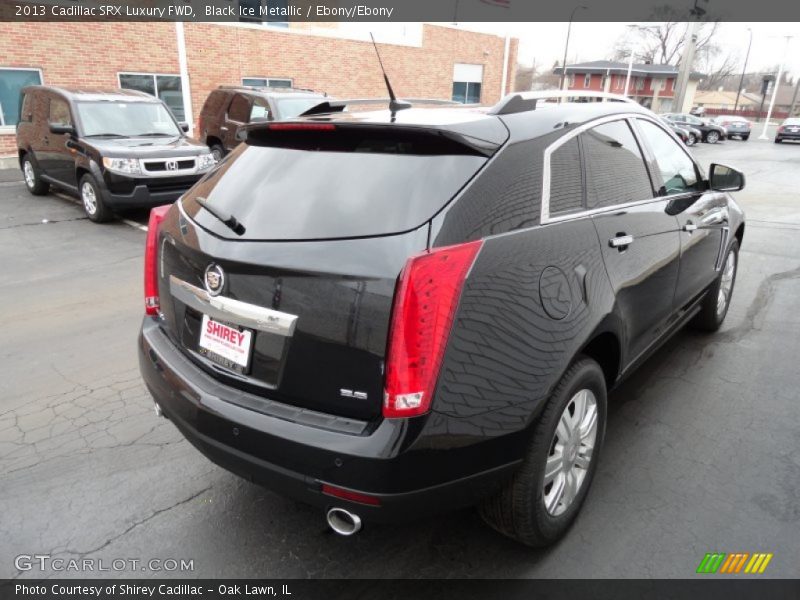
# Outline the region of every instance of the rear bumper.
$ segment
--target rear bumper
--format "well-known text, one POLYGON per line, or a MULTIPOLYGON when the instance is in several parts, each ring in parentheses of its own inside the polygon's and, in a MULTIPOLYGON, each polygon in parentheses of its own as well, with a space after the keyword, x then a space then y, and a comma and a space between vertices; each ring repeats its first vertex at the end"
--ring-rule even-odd
POLYGON ((471 505, 495 491, 508 480, 519 465, 519 459, 489 466, 473 459, 477 455, 487 456, 484 446, 491 445, 489 456, 505 456, 497 447, 498 440, 439 450, 414 448, 425 420, 385 420, 365 434, 346 433, 265 414, 242 406, 243 392, 220 384, 195 365, 176 348, 153 319, 145 318, 139 341, 140 368, 147 387, 166 415, 189 441, 209 459, 230 471, 282 494, 321 508, 343 507, 357 514, 364 520, 378 522, 397 522, 471 505), (373 506, 332 497, 322 494, 323 482, 378 498, 380 506, 373 506), (478 465, 465 473, 465 465, 478 465))
POLYGON ((794 133, 788 132, 783 132, 775 135, 775 139, 782 140, 800 140, 800 132, 794 133))

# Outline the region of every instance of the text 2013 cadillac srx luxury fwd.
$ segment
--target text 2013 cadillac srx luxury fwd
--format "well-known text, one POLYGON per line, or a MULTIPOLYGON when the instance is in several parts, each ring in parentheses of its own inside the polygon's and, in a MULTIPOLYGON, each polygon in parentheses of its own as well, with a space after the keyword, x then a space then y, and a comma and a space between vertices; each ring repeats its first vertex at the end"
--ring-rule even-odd
POLYGON ((708 331, 717 330, 728 312, 744 230, 744 215, 728 193, 744 187, 743 174, 715 163, 707 176, 672 132, 648 110, 628 101, 545 103, 559 92, 514 94, 492 108, 414 108, 398 111, 334 112, 244 128, 243 143, 173 206, 152 212, 146 247, 144 320, 139 342, 141 371, 157 407, 199 450, 226 469, 324 509, 334 530, 351 535, 365 522, 391 521, 476 503, 492 527, 528 545, 547 545, 566 533, 588 492, 604 440, 607 392, 686 322, 708 331))

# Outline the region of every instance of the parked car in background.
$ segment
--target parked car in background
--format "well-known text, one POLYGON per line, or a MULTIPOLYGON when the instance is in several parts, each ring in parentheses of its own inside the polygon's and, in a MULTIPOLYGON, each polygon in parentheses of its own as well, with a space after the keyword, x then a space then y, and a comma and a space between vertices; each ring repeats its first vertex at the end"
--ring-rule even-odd
POLYGON ((209 94, 202 108, 199 119, 199 138, 209 146, 216 160, 220 160, 240 142, 236 138, 236 132, 241 126, 256 122, 278 121, 295 117, 328 98, 326 95, 309 90, 280 87, 272 88, 267 87, 221 86, 209 94))
POLYGON ((690 114, 696 116, 700 117, 705 116, 706 112, 706 108, 699 106, 695 106, 690 110, 690 114))
POLYGON ((713 144, 726 139, 727 135, 725 128, 708 121, 689 114, 681 113, 667 113, 661 116, 681 126, 690 126, 700 131, 702 136, 702 141, 713 144))
POLYGON ((800 140, 800 118, 786 118, 776 130, 776 134, 774 139, 775 143, 780 143, 785 140, 794 140, 792 141, 800 140))
POLYGON ((447 108, 341 112, 245 126, 241 145, 174 206, 152 210, 145 255, 145 315, 139 340, 140 371, 161 413, 208 458, 247 478, 324 509, 330 527, 344 535, 356 534, 363 521, 396 521, 479 503, 484 520, 502 533, 533 547, 551 544, 566 533, 588 493, 605 437, 607 393, 687 322, 707 332, 719 329, 729 309, 744 230, 744 215, 729 193, 743 188, 745 176, 730 167, 712 163, 708 175, 656 114, 621 96, 601 95, 617 101, 536 105, 546 97, 598 97, 599 93, 528 92, 512 94, 487 111, 447 108))
POLYGON ((701 136, 689 130, 692 128, 679 126, 674 122, 664 119, 663 122, 688 146, 693 146, 701 136))
POLYGON ((749 139, 752 128, 752 123, 746 118, 734 115, 726 115, 724 116, 718 116, 713 119, 714 123, 722 127, 726 130, 726 134, 728 138, 736 136, 745 141, 749 139))
POLYGON ((215 163, 207 146, 185 136, 187 125, 178 123, 163 101, 142 92, 127 90, 92 91, 46 86, 31 86, 22 89, 20 119, 16 130, 19 161, 29 193, 36 195, 46 194, 52 184, 79 196, 89 220, 100 222, 110 220, 116 210, 138 207, 151 207, 172 202, 198 181, 215 163))

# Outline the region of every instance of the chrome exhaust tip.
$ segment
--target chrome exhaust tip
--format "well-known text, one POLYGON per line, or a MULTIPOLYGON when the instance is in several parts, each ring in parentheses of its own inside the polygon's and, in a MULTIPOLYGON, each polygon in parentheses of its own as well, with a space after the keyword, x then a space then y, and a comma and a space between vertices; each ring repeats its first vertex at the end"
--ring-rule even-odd
POLYGON ((355 534, 360 531, 362 524, 360 517, 342 508, 332 508, 328 510, 326 517, 327 522, 331 529, 336 533, 343 536, 350 536, 355 534))
POLYGON ((165 416, 161 407, 157 402, 154 402, 154 410, 156 417, 163 417, 165 416))

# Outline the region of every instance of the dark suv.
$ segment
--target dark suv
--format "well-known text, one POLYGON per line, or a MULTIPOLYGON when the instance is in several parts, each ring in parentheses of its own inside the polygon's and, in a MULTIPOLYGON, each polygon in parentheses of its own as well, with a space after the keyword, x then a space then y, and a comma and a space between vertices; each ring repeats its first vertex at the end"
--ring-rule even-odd
POLYGON ((744 187, 742 173, 714 163, 708 176, 664 123, 647 109, 628 101, 539 103, 548 93, 513 94, 489 110, 444 108, 331 114, 246 127, 242 144, 172 208, 152 211, 145 261, 145 316, 139 342, 140 369, 157 407, 203 454, 235 473, 325 509, 330 526, 344 535, 358 531, 362 520, 391 521, 476 503, 494 528, 529 545, 547 545, 565 533, 587 494, 605 437, 607 393, 687 322, 705 331, 717 330, 728 312, 744 230, 743 213, 728 193, 744 187))
POLYGON ((308 90, 278 87, 241 87, 221 86, 209 94, 200 113, 199 124, 200 138, 210 147, 215 159, 219 160, 234 148, 240 142, 236 138, 236 132, 242 126, 250 123, 276 121, 294 118, 314 106, 327 99, 326 95, 308 90))
POLYGON ((192 186, 215 163, 207 147, 187 137, 183 131, 188 127, 178 123, 162 101, 144 93, 130 90, 88 91, 31 85, 22 90, 17 139, 19 160, 28 190, 35 195, 47 194, 51 183, 79 195, 87 215, 92 221, 101 222, 111 219, 115 210, 162 205, 173 201, 192 186))

